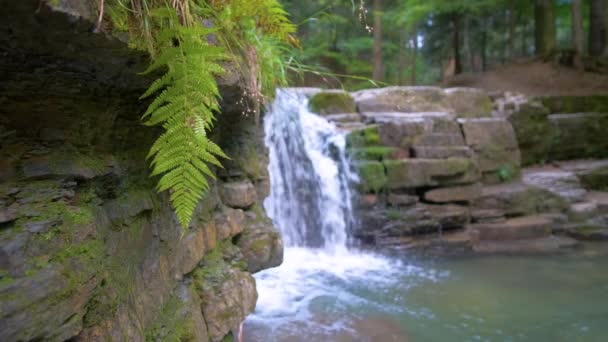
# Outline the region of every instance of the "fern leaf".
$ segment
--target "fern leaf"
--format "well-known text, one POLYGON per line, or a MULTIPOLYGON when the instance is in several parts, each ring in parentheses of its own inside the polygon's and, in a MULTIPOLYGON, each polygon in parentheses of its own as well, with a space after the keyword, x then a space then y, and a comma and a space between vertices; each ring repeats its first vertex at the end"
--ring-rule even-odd
MULTIPOLYGON (((207 177, 215 178, 209 165, 221 167, 218 157, 226 157, 219 147, 208 139, 206 130, 211 128, 215 116, 213 112, 219 109, 218 99, 219 91, 215 78, 224 71, 218 62, 227 58, 220 48, 209 46, 204 38, 211 30, 203 28, 178 26, 163 31, 158 37, 163 40, 165 48, 147 69, 145 73, 166 68, 166 73, 152 84, 142 96, 144 98, 157 94, 141 118, 147 126, 162 125, 165 131, 155 142, 150 149, 147 158, 151 160, 151 176, 160 176, 156 191, 170 191, 170 199, 180 224, 184 228, 188 226, 198 202, 209 188, 207 177)), ((175 18, 166 12, 161 12, 159 15, 175 18)))

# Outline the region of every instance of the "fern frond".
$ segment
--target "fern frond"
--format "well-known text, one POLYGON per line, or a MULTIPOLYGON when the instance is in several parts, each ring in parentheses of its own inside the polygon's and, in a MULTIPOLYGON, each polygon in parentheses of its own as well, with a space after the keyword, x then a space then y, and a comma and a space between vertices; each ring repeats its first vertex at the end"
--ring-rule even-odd
POLYGON ((218 99, 219 91, 215 78, 224 71, 218 62, 227 58, 220 48, 209 46, 204 38, 211 30, 198 27, 179 26, 166 29, 157 37, 166 41, 158 43, 165 47, 145 72, 149 73, 161 69, 166 69, 166 73, 152 84, 142 96, 142 99, 158 93, 142 117, 145 125, 162 125, 165 131, 155 142, 150 149, 148 156, 152 170, 151 176, 160 176, 156 191, 171 191, 170 199, 180 224, 185 228, 189 223, 198 202, 209 188, 207 177, 215 178, 209 165, 222 167, 218 158, 227 158, 218 146, 208 139, 206 130, 210 129, 215 118, 214 112, 219 109, 218 99))

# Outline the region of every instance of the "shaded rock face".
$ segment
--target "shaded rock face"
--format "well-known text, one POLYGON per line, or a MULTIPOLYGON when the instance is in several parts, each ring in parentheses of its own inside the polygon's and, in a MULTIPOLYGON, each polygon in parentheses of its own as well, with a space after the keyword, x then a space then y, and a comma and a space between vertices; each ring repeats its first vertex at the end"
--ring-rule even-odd
POLYGON ((347 147, 353 168, 359 175, 357 206, 359 223, 352 234, 364 243, 387 248, 419 248, 425 250, 488 253, 548 253, 577 245, 574 239, 601 239, 607 236, 605 228, 606 220, 600 209, 608 200, 605 195, 606 173, 604 161, 567 163, 552 167, 520 169, 522 165, 543 160, 567 159, 579 156, 602 156, 604 134, 598 132, 604 121, 602 97, 531 100, 518 94, 488 95, 482 91, 473 89, 443 89, 432 87, 393 87, 384 89, 364 90, 352 94, 359 113, 346 116, 326 116, 347 132, 347 147), (582 114, 560 114, 559 109, 569 113, 595 111, 582 114))
POLYGON ((182 340, 219 341, 237 326, 255 306, 256 292, 251 272, 280 264, 283 245, 259 205, 268 192, 267 154, 263 146, 263 131, 233 105, 240 94, 236 85, 223 84, 221 90, 225 104, 212 137, 232 158, 197 209, 189 228, 179 227, 166 194, 156 195, 154 180, 149 179, 145 155, 160 131, 140 125, 139 118, 147 105, 137 100, 151 80, 136 75, 148 63, 146 55, 129 50, 125 43, 113 37, 93 33, 88 2, 58 1, 59 12, 38 1, 1 1, 0 64, 0 198, 0 340, 142 341, 147 340, 182 340), (234 184, 245 184, 245 197, 224 196, 223 190, 234 188, 234 184))
POLYGON ((608 96, 599 95, 597 96, 560 96, 529 99, 517 105, 515 110, 507 113, 508 120, 512 123, 519 141, 524 166, 552 161, 588 158, 608 158, 608 139, 601 128, 608 126, 608 96))

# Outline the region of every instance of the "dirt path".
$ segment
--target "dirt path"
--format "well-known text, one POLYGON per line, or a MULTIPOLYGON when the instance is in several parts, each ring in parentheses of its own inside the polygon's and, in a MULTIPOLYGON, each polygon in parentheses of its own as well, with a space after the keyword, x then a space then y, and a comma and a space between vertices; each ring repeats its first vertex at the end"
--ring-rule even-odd
POLYGON ((489 91, 511 91, 523 93, 527 95, 587 95, 608 94, 608 75, 604 75, 586 72, 579 72, 574 69, 553 64, 527 60, 500 66, 484 73, 469 73, 456 76, 444 82, 443 86, 450 87, 473 87, 485 89, 489 91))

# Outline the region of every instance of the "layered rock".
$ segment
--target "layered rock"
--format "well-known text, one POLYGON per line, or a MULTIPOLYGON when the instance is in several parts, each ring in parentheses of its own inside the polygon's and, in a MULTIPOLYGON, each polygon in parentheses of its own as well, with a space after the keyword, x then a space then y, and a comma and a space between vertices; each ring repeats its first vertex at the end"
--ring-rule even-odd
POLYGON ((603 161, 561 163, 557 166, 528 168, 521 171, 521 166, 540 161, 571 158, 578 155, 587 157, 602 156, 605 150, 602 134, 597 131, 604 121, 602 97, 533 99, 517 94, 492 95, 492 99, 480 89, 443 89, 432 87, 392 87, 383 89, 365 90, 353 93, 358 112, 338 117, 327 116, 347 132, 348 153, 359 176, 358 211, 361 223, 353 234, 366 243, 395 248, 421 247, 425 249, 447 248, 484 253, 547 253, 574 246, 576 242, 562 233, 582 239, 602 239, 606 235, 604 228, 608 218, 598 209, 606 202, 607 166, 603 161), (598 112, 583 114, 555 114, 562 111, 598 112), (439 236, 438 243, 433 242, 432 236, 439 236))
POLYGON ((515 109, 502 114, 512 123, 517 135, 522 153, 523 165, 529 165, 557 160, 564 160, 588 158, 608 158, 608 139, 601 129, 608 124, 608 96, 602 95, 595 96, 556 96, 527 99, 516 104, 515 109))
POLYGON ((93 33, 91 2, 57 1, 53 9, 38 1, 4 2, 1 41, 0 68, 3 78, 0 88, 0 227, 0 340, 111 340, 115 341, 180 340, 220 341, 235 328, 255 306, 256 294, 252 272, 281 264, 283 243, 259 205, 268 193, 267 154, 263 146, 261 128, 241 115, 242 109, 233 105, 240 96, 238 85, 224 80, 220 88, 223 95, 222 114, 211 137, 232 157, 197 209, 190 226, 183 230, 178 224, 166 194, 155 194, 155 180, 149 179, 146 160, 147 151, 160 131, 140 125, 139 117, 147 105, 137 100, 151 80, 137 75, 147 64, 147 55, 129 49, 127 44, 111 36, 93 33))

